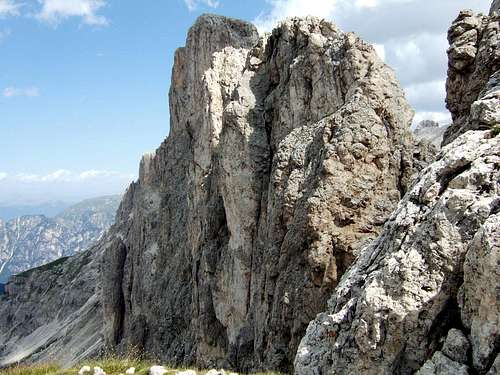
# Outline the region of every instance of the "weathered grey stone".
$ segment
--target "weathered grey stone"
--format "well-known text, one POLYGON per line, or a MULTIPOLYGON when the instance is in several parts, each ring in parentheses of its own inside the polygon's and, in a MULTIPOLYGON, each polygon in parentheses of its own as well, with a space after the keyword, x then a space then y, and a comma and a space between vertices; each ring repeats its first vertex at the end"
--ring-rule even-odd
MULTIPOLYGON (((164 375, 168 372, 166 368, 162 366, 154 365, 156 366, 151 366, 148 372, 148 375, 164 375)), ((196 375, 196 372, 192 370, 187 370, 185 371, 178 371, 177 370, 176 375, 196 375)))
POLYGON ((499 295, 500 265, 500 214, 498 213, 490 216, 475 236, 469 247, 464 264, 464 282, 461 288, 459 302, 463 324, 471 331, 471 338, 473 358, 473 365, 478 371, 485 372, 498 354, 498 343, 500 339, 500 300, 499 295))
POLYGON ((481 93, 478 100, 472 103, 470 115, 470 122, 474 124, 478 127, 484 127, 489 128, 494 126, 500 124, 500 114, 498 110, 500 106, 500 71, 496 71, 490 78, 485 89, 481 93))
POLYGON ((448 51, 449 63, 447 83, 447 93, 446 104, 452 115, 453 123, 447 130, 444 136, 443 145, 447 144, 466 131, 477 129, 487 129, 498 123, 499 118, 492 115, 499 112, 494 110, 494 107, 499 105, 498 92, 491 97, 481 94, 488 82, 500 68, 500 38, 499 25, 500 15, 493 11, 498 8, 498 3, 492 5, 490 16, 476 15, 471 11, 462 11, 449 30, 448 37, 450 44, 448 51), (472 104, 483 96, 481 100, 473 105, 472 104))
POLYGON ((486 375, 495 375, 500 374, 500 354, 498 355, 497 355, 493 364, 489 370, 486 375))
MULTIPOLYGON (((122 222, 126 255, 123 270, 104 266, 104 295, 115 295, 108 287, 122 280, 123 302, 104 297, 107 344, 123 350, 133 345, 175 362, 195 362, 204 366, 226 365, 243 369, 264 367, 288 370, 308 321, 325 307, 325 301, 362 246, 376 236, 422 162, 414 162, 415 149, 409 129, 412 113, 391 70, 379 60, 373 48, 351 34, 344 34, 331 23, 314 18, 289 19, 268 36, 259 39, 252 25, 215 16, 202 16, 189 33, 186 46, 177 52, 170 97, 172 120, 170 136, 155 154, 143 159, 139 181, 131 187, 124 202, 131 209, 122 222)), ((120 247, 112 247, 106 259, 119 258, 120 247)), ((424 165, 430 154, 418 154, 424 165)))
POLYGON ((116 223, 94 254, 102 258, 97 294, 102 296, 103 332, 106 346, 120 352, 134 347, 173 363, 195 363, 201 367, 214 367, 290 369, 298 344, 310 320, 326 307, 325 302, 362 247, 374 239, 418 171, 433 157, 432 152, 416 148, 409 127, 413 114, 392 71, 378 57, 374 49, 351 33, 343 33, 330 22, 311 17, 288 19, 270 34, 260 38, 254 26, 244 22, 206 14, 190 30, 185 47, 176 52, 170 95, 171 133, 155 153, 146 155, 141 162, 139 180, 130 186, 121 204, 116 223))
POLYGON ((204 374, 207 375, 226 375, 226 371, 222 369, 219 370, 215 369, 211 369, 204 374))
MULTIPOLYGON (((440 149, 442 142, 444 134, 449 125, 441 125, 436 122, 428 120, 422 120, 416 127, 413 132, 417 140, 422 141, 426 141, 433 145, 436 149, 440 149)), ((417 150, 420 150, 424 145, 419 146, 421 147, 417 147, 417 150)))
POLYGON ((52 354, 70 362, 108 348, 121 352, 134 347, 174 364, 196 364, 200 367, 267 368, 288 370, 302 338, 294 366, 297 374, 354 374, 467 373, 467 366, 444 355, 440 348, 455 359, 464 361, 464 355, 451 352, 460 340, 453 332, 447 341, 444 335, 462 324, 470 331, 474 370, 485 372, 496 356, 498 300, 494 300, 498 229, 500 142, 490 131, 465 131, 495 118, 495 96, 496 78, 481 67, 496 51, 482 48, 496 38, 495 18, 478 17, 463 11, 449 35, 455 45, 450 51, 451 64, 448 99, 455 119, 449 145, 443 148, 433 164, 425 166, 433 153, 415 146, 409 130, 412 113, 391 69, 379 60, 373 48, 350 33, 343 33, 330 23, 316 18, 289 18, 270 34, 260 38, 252 24, 213 15, 201 16, 189 32, 185 47, 176 52, 170 95, 171 133, 155 153, 146 155, 141 162, 139 180, 130 186, 118 211, 117 222, 95 249, 67 261, 60 270, 37 271, 26 281, 11 281, 6 304, 0 305, 0 326, 12 328, 0 338, 3 364, 18 360, 45 360, 52 354), (48 298, 52 306, 33 313, 35 304, 48 298), (82 350, 81 337, 92 338, 91 352, 82 350), (18 343, 35 342, 27 353, 18 343), (65 330, 43 332, 61 324, 65 330), (477 74, 468 74, 471 67, 477 68, 477 74), (50 291, 43 283, 50 280, 50 291))
POLYGON ((452 360, 446 356, 442 353, 438 351, 433 355, 432 359, 428 360, 416 374, 417 375, 468 375, 469 373, 467 366, 456 362, 452 360))
POLYGON ((493 0, 490 10, 490 14, 493 14, 493 12, 500 12, 500 0, 493 0))
MULTIPOLYGON (((298 350, 295 365, 295 373, 303 375, 332 372, 339 374, 392 374, 396 367, 401 374, 414 373, 425 361, 429 353, 438 349, 442 338, 448 331, 449 325, 461 318, 457 316, 456 299, 462 276, 462 267, 470 246, 476 242, 475 237, 487 229, 498 214, 500 185, 500 138, 492 138, 490 131, 469 131, 441 150, 437 160, 424 170, 418 181, 402 200, 379 238, 361 253, 359 258, 344 276, 330 301, 328 310, 310 324, 298 350)), ((485 315, 495 316, 499 302, 486 299, 491 304, 483 310, 485 315)), ((493 284, 498 279, 492 276, 493 284)), ((493 237, 498 238, 497 230, 493 237)), ((496 264, 489 261, 485 264, 496 264)))
POLYGON ((98 266, 100 259, 98 248, 94 248, 88 251, 67 259, 60 260, 25 273, 21 276, 13 276, 6 287, 7 296, 0 299, 0 367, 20 362, 44 362, 55 359, 63 365, 69 365, 99 353, 103 344, 101 333, 102 321, 102 313, 100 303, 98 266))
POLYGON ((467 354, 470 348, 470 344, 464 334, 460 330, 456 329, 451 329, 448 333, 444 345, 442 349, 443 354, 452 360, 463 364, 467 363, 468 359, 467 354))

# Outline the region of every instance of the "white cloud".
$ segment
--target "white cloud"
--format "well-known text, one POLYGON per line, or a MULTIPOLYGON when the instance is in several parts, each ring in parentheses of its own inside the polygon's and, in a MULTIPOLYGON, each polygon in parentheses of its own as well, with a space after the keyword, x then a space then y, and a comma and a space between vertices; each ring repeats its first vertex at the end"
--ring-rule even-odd
POLYGON ((0 0, 0 17, 11 16, 19 15, 19 10, 21 6, 22 5, 13 0, 0 0))
POLYGON ((62 21, 72 17, 80 17, 85 24, 92 25, 103 26, 108 24, 108 20, 103 16, 98 14, 99 10, 106 5, 106 0, 38 0, 42 6, 42 8, 36 16, 39 20, 55 25, 56 25, 62 21))
POLYGON ((404 85, 420 83, 427 81, 443 80, 446 75, 447 65, 447 59, 446 50, 448 47, 446 33, 427 33, 424 28, 419 34, 404 35, 397 38, 390 38, 385 42, 387 62, 395 69, 398 74, 399 78, 404 85))
POLYGON ((3 96, 7 98, 17 97, 21 96, 28 97, 38 97, 39 95, 39 89, 36 87, 20 88, 12 87, 8 87, 3 90, 3 96))
POLYGON ((193 11, 197 9, 200 5, 204 5, 209 7, 212 8, 216 8, 220 5, 218 0, 184 0, 185 3, 189 11, 193 11))
POLYGON ((431 81, 414 84, 405 87, 406 96, 409 102, 415 107, 427 112, 437 111, 442 110, 445 104, 446 90, 446 84, 445 80, 438 80, 434 81, 431 81))
POLYGON ((374 43, 373 45, 377 53, 381 60, 385 61, 386 58, 385 47, 383 44, 378 44, 374 43))
POLYGON ((63 169, 62 169, 46 174, 37 174, 19 173, 11 176, 11 180, 15 181, 31 183, 61 182, 77 182, 108 178, 131 179, 135 177, 131 174, 126 174, 114 171, 98 170, 89 170, 81 172, 75 172, 63 169))
POLYGON ((49 173, 44 174, 34 173, 0 173, 0 203, 11 203, 22 204, 57 200, 68 201, 75 201, 98 196, 122 193, 126 188, 136 177, 134 174, 105 170, 99 170, 73 171, 64 169, 60 169, 49 173))
POLYGON ((134 176, 130 174, 122 174, 118 172, 102 170, 90 170, 79 173, 78 178, 78 179, 83 180, 87 180, 99 178, 114 177, 122 177, 131 178, 134 176))
POLYGON ((378 5, 378 1, 376 0, 356 0, 355 5, 360 8, 372 8, 377 6, 378 5))
POLYGON ((299 16, 314 16, 321 17, 326 19, 335 20, 342 15, 362 14, 363 10, 367 9, 373 9, 389 5, 391 6, 413 2, 419 2, 415 0, 324 0, 265 0, 271 7, 270 11, 261 13, 254 21, 260 31, 270 31, 280 21, 288 17, 299 16))

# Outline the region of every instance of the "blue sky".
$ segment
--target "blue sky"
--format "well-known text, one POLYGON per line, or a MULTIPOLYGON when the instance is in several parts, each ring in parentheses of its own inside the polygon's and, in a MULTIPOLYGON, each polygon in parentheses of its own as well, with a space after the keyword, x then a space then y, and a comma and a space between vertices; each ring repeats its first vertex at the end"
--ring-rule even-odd
POLYGON ((142 153, 155 149, 167 135, 169 127, 168 94, 174 50, 184 44, 187 30, 199 14, 208 11, 257 22, 261 29, 268 29, 284 16, 314 14, 333 19, 344 29, 356 31, 364 38, 374 43, 387 62, 394 67, 417 112, 417 118, 435 118, 446 123, 448 117, 443 104, 446 67, 446 30, 460 8, 473 6, 474 10, 486 12, 489 6, 488 0, 441 0, 423 5, 421 0, 267 0, 245 1, 222 0, 0 0, 0 203, 27 203, 48 200, 77 200, 97 195, 121 192, 136 175, 142 153))

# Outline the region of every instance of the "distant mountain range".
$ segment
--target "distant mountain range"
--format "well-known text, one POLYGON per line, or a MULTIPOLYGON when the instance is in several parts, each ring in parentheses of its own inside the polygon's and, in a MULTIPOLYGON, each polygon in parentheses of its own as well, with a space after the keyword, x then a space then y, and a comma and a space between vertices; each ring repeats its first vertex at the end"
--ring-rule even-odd
POLYGON ((67 208, 53 218, 42 215, 25 215, 6 221, 0 220, 0 283, 5 283, 10 276, 55 260, 61 257, 72 255, 87 248, 100 238, 107 229, 114 223, 116 211, 122 197, 117 195, 86 200, 67 208))
POLYGON ((422 139, 426 140, 432 144, 438 149, 440 149, 444 134, 449 125, 442 125, 437 122, 430 120, 422 120, 417 126, 414 130, 414 134, 417 139, 422 139))

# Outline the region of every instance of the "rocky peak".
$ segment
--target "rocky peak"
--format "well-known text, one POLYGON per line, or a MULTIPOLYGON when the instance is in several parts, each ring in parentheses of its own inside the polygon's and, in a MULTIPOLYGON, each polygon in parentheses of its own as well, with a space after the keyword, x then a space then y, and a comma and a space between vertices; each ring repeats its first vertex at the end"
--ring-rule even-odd
POLYGON ((211 77, 208 73, 213 66, 215 55, 220 55, 225 48, 234 49, 250 49, 257 43, 259 36, 256 28, 252 24, 242 21, 215 15, 206 14, 199 17, 189 31, 186 42, 186 46, 176 51, 172 77, 172 83, 170 91, 171 130, 172 136, 178 131, 186 131, 193 139, 209 141, 217 136, 218 129, 212 129, 218 125, 211 123, 217 120, 204 118, 205 114, 203 103, 208 103, 209 98, 202 97, 204 91, 203 86, 211 84, 211 77), (184 116, 184 121, 180 121, 180 116, 184 116), (190 113, 178 113, 186 110, 190 113), (196 102, 196 107, 191 106, 196 102))
POLYGON ((202 16, 189 31, 186 47, 177 50, 170 96, 172 133, 153 156, 142 158, 140 183, 132 185, 122 205, 122 222, 116 228, 121 234, 105 252, 103 278, 104 311, 106 318, 105 335, 108 345, 124 350, 132 345, 175 361, 195 362, 202 365, 221 363, 243 369, 268 367, 288 369, 307 323, 324 305, 324 301, 358 253, 360 246, 375 237, 407 187, 413 174, 413 140, 408 128, 413 114, 392 72, 377 56, 373 48, 352 34, 345 34, 329 22, 312 17, 288 19, 270 34, 259 38, 253 25, 217 16, 202 16), (116 291, 115 284, 125 285, 123 292, 116 291))
POLYGON ((444 134, 447 129, 449 125, 440 125, 438 122, 430 120, 423 120, 414 128, 414 134, 417 140, 421 143, 420 148, 424 150, 425 146, 422 142, 428 142, 438 150, 441 146, 444 134))
POLYGON ((439 123, 435 121, 431 120, 422 120, 417 126, 415 129, 417 131, 422 129, 437 128, 439 127, 439 123))
POLYGON ((450 45, 448 52, 449 63, 448 67, 447 90, 446 104, 452 115, 453 124, 445 133, 443 145, 448 144, 458 136, 468 130, 475 129, 489 129, 499 118, 492 119, 490 114, 495 113, 495 105, 499 105, 499 92, 490 92, 488 98, 484 98, 481 103, 472 104, 478 99, 492 77, 500 68, 500 36, 499 27, 500 15, 494 10, 499 8, 497 2, 492 5, 492 10, 490 16, 476 15, 470 10, 462 10, 448 31, 448 38, 450 45))

